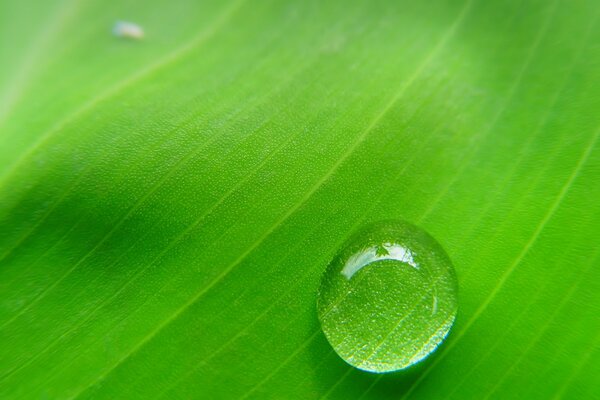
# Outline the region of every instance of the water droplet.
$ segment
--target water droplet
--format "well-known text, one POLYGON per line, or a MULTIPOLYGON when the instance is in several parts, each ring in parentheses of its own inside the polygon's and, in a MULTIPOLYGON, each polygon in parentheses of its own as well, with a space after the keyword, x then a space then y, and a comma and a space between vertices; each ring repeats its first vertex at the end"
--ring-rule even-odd
POLYGON ((129 39, 133 39, 138 40, 142 39, 144 36, 144 30, 138 25, 132 22, 122 21, 117 21, 113 27, 113 34, 118 37, 129 39))
POLYGON ((362 370, 381 373, 405 369, 426 358, 442 343, 454 322, 457 311, 457 281, 450 259, 440 245, 428 234, 416 226, 400 221, 385 221, 368 226, 353 236, 341 249, 326 269, 319 290, 317 304, 318 315, 324 334, 339 356, 351 365, 362 370))

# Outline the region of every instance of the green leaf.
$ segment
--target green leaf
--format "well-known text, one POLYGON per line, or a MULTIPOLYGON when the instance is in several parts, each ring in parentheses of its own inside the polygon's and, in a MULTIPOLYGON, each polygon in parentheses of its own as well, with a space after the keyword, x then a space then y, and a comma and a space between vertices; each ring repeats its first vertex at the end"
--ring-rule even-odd
POLYGON ((149 1, 4 0, 0 4, 0 393, 2 398, 370 398, 590 398, 598 394, 599 358, 600 128, 600 27, 596 0, 503 2, 498 0, 368 1, 149 1), (351 234, 364 224, 385 219, 404 219, 424 228, 444 246, 456 269, 460 292, 458 318, 445 345, 419 369, 405 376, 377 376, 350 367, 337 356, 319 328, 315 297, 323 270, 351 234), (110 30, 119 19, 140 24, 146 35, 140 40, 115 37, 110 30))

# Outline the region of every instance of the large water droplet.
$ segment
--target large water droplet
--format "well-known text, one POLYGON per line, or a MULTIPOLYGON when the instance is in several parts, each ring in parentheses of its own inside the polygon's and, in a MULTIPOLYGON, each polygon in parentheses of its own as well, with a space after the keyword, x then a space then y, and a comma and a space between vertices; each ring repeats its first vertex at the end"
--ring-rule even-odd
POLYGON ((413 225, 399 221, 384 221, 367 227, 356 234, 345 244, 328 266, 323 276, 318 295, 317 306, 318 314, 324 334, 338 355, 348 363, 362 370, 381 373, 402 370, 424 359, 436 349, 446 337, 455 319, 457 311, 457 281, 450 259, 442 248, 430 235, 413 225))

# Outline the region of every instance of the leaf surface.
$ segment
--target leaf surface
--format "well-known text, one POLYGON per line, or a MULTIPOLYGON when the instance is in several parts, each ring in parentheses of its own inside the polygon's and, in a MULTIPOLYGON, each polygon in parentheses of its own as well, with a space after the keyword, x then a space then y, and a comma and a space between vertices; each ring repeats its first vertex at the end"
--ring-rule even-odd
POLYGON ((0 5, 0 398, 419 398, 589 398, 598 394, 599 350, 600 136, 600 28, 596 1, 382 1, 130 1, 118 2, 63 0, 24 2, 9 0, 0 5), (434 357, 408 376, 374 376, 349 367, 331 349, 318 325, 315 302, 321 273, 342 244, 362 225, 385 219, 403 219, 421 226, 441 243, 454 262, 459 282, 459 315, 447 342, 434 357), (114 38, 110 31, 116 20, 132 20, 145 30, 144 40, 114 38))

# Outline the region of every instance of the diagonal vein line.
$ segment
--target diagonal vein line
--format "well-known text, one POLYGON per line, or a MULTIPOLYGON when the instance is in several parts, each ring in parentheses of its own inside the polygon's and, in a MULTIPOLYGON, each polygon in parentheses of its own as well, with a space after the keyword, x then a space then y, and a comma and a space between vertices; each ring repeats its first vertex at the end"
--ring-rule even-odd
MULTIPOLYGON (((535 346, 550 327, 553 321, 569 302, 583 280, 588 271, 596 266, 595 262, 598 254, 597 250, 591 261, 584 270, 579 272, 578 280, 572 284, 567 292, 563 294, 561 300, 543 326, 526 347, 515 360, 510 367, 506 369, 500 378, 496 380, 495 384, 485 396, 483 399, 488 399, 498 390, 506 379, 516 367, 529 353, 535 346)), ((522 308, 521 312, 514 320, 510 327, 505 330, 506 334, 499 338, 494 346, 487 353, 482 359, 489 355, 518 323, 524 315, 526 315, 530 308, 538 298, 540 293, 550 284, 547 280, 545 285, 537 291, 536 297, 529 303, 527 307, 522 308)))
MULTIPOLYGON (((560 95, 568 82, 568 78, 571 74, 585 47, 584 45, 589 37, 592 29, 589 29, 576 56, 574 58, 568 73, 561 86, 556 92, 551 106, 546 114, 540 122, 534 132, 536 133, 541 130, 542 127, 554 108, 560 95)), ((506 335, 504 335, 498 339, 494 345, 489 347, 489 348, 485 355, 479 358, 478 362, 471 366, 468 371, 462 374, 461 380, 454 385, 454 390, 448 394, 448 398, 466 381, 472 372, 476 370, 483 360, 493 353, 494 349, 498 346, 506 335)), ((510 328, 505 331, 507 332, 513 328, 526 312, 522 311, 517 318, 514 318, 510 328)), ((536 292, 540 294, 543 288, 547 287, 549 280, 546 280, 543 287, 536 292)), ((516 168, 516 167, 514 167, 511 174, 512 176, 516 168)), ((523 353, 522 353, 518 360, 522 359, 523 353)), ((589 27, 592 27, 596 24, 592 23, 589 27)), ((533 300, 527 308, 533 304, 533 300)), ((534 140, 530 140, 531 143, 534 140)), ((520 153, 524 154, 525 152, 520 153)))
MULTIPOLYGON (((74 190, 78 183, 93 166, 91 164, 82 171, 79 177, 74 184, 68 187, 61 196, 59 196, 39 221, 24 235, 0 257, 0 262, 5 258, 38 229, 44 221, 49 217, 54 209, 74 190)), ((166 175, 171 176, 177 168, 208 146, 219 139, 219 136, 214 136, 191 152, 185 157, 176 162, 171 171, 166 175)), ((191 116, 165 134, 168 141, 168 136, 172 133, 189 126, 189 124, 199 117, 199 113, 193 113, 191 116)), ((163 178, 144 195, 142 200, 138 201, 133 207, 137 207, 166 181, 167 177, 163 178)), ((306 68, 310 63, 302 63, 299 68, 287 75, 288 78, 284 80, 284 83, 291 81, 295 76, 306 68)), ((265 95, 259 97, 260 101, 266 99, 270 96, 284 84, 271 88, 265 95)), ((242 107, 237 110, 229 117, 229 121, 233 119, 250 107, 242 107)), ((115 224, 120 225, 126 218, 132 214, 135 210, 131 210, 115 224)), ((155 143, 148 151, 153 151, 164 143, 164 141, 155 143)), ((68 232, 64 235, 63 239, 82 221, 81 217, 68 232)), ((126 177, 122 175, 115 185, 123 181, 126 177)), ((58 244, 57 243, 47 250, 44 255, 58 244)), ((115 226, 107 236, 108 236, 116 230, 115 226)), ((7 323, 4 323, 0 327, 1 330, 7 323)), ((109 238, 105 237, 102 241, 109 238)), ((38 261, 37 259, 34 264, 38 261)), ((248 103, 254 105, 253 103, 248 103)))
MULTIPOLYGON (((219 275, 179 309, 169 318, 165 320, 153 331, 128 353, 99 378, 98 381, 140 349, 147 342, 194 303, 198 299, 226 276, 232 270, 266 238, 270 233, 276 229, 279 223, 276 223, 256 242, 232 263, 219 275)), ((297 135, 294 135, 284 142, 268 157, 262 161, 258 168, 253 173, 248 175, 245 179, 240 181, 224 196, 219 201, 187 228, 173 241, 159 255, 152 263, 152 264, 167 253, 170 249, 190 232, 211 212, 250 179, 271 158, 290 143, 297 135)), ((300 206, 298 203, 294 210, 300 206)), ((289 212, 285 214, 290 215, 293 213, 289 212)), ((92 382, 89 387, 96 382, 92 382)), ((299 131, 298 135, 303 132, 299 131)))
MULTIPOLYGON (((435 53, 441 49, 446 43, 449 39, 457 30, 463 22, 465 18, 473 4, 473 0, 467 0, 464 5, 459 14, 443 38, 438 44, 432 53, 435 53)), ((346 378, 349 373, 353 368, 349 368, 349 370, 332 386, 334 387, 338 385, 346 378)), ((380 375, 367 390, 360 396, 362 397, 381 379, 380 375)), ((261 383, 262 385, 266 380, 261 383)), ((258 387, 257 385, 254 390, 258 387)))
MULTIPOLYGON (((538 48, 550 27, 550 23, 554 16, 558 7, 559 0, 555 0, 550 11, 548 16, 543 23, 529 52, 527 57, 514 82, 505 101, 504 105, 496 115, 493 121, 490 125, 486 133, 490 131, 497 122, 508 106, 510 100, 519 86, 526 71, 531 63, 538 48)), ((424 370, 420 376, 408 389, 402 397, 402 399, 406 399, 420 384, 430 372, 445 356, 458 340, 460 334, 455 340, 446 347, 446 351, 424 370)), ((420 219, 421 221, 432 211, 456 180, 466 167, 467 162, 464 162, 459 170, 424 213, 420 219)))
MULTIPOLYGON (((79 175, 73 184, 69 185, 65 191, 58 197, 39 220, 28 231, 0 256, 0 262, 33 234, 46 220, 52 213, 73 191, 86 175, 93 167, 93 162, 89 162, 88 164, 79 175)), ((196 113, 193 113, 181 123, 177 125, 172 129, 169 129, 164 135, 166 139, 158 142, 149 148, 147 152, 155 151, 159 147, 164 144, 165 141, 169 139, 170 134, 186 128, 200 116, 196 113)), ((199 150, 188 153, 187 157, 181 157, 172 168, 167 175, 171 174, 181 165, 194 154, 219 139, 218 135, 213 137, 196 148, 199 150)), ((144 195, 142 196, 145 200, 156 190, 165 179, 163 174, 163 178, 144 195)), ((113 227, 111 231, 108 235, 114 231, 116 226, 120 225, 134 210, 129 210, 113 227)), ((126 174, 122 174, 113 186, 119 185, 126 178, 126 174)), ((243 110, 240 110, 231 116, 231 119, 237 115, 243 110)), ((139 206, 142 201, 137 201, 133 208, 139 206)), ((80 218, 75 224, 74 228, 81 220, 80 218)), ((104 197, 108 194, 104 192, 104 197)), ((97 161, 96 157, 93 161, 97 161)), ((68 234, 72 229, 67 232, 68 234)))
POLYGON ((215 35, 231 18, 247 0, 233 0, 214 21, 214 22, 194 38, 177 49, 161 58, 157 61, 120 81, 89 101, 85 103, 80 107, 60 121, 52 128, 40 136, 38 140, 15 161, 0 178, 0 190, 5 184, 14 174, 20 165, 39 148, 64 127, 82 115, 92 110, 96 106, 102 102, 121 93, 124 89, 138 82, 164 67, 176 62, 188 53, 215 35))
MULTIPOLYGON (((217 202, 218 203, 214 205, 198 219, 194 225, 196 226, 204 217, 212 212, 216 208, 237 189, 242 186, 243 183, 250 179, 248 177, 240 182, 217 202)), ((314 62, 313 57, 304 63, 301 63, 299 68, 293 73, 288 74, 288 79, 284 80, 284 82, 290 81, 299 73, 304 70, 314 62)), ((259 165, 254 172, 257 172, 265 163, 294 139, 298 135, 295 135, 281 145, 270 155, 264 160, 259 165)), ((93 313, 99 309, 102 305, 106 303, 111 299, 115 297, 124 290, 124 288, 136 277, 140 275, 138 273, 130 279, 119 291, 108 300, 104 302, 93 310, 84 321, 93 315, 93 313)), ((71 330, 62 335, 48 346, 41 351, 43 352, 52 346, 56 342, 66 335, 75 328, 72 328, 71 330)), ((280 87, 276 87, 269 91, 269 95, 275 91, 275 89, 280 87)), ((124 255, 123 255, 117 259, 113 265, 117 263, 124 255)), ((156 262, 162 254, 157 258, 152 263, 156 262)), ((144 236, 141 236, 138 241, 141 241, 144 236)), ((32 358, 34 359, 37 358, 39 354, 32 358)), ((255 131, 259 131, 260 127, 255 130, 255 131)), ((267 123, 265 122, 261 127, 267 123)))
MULTIPOLYGON (((76 329, 92 317, 100 308, 120 294, 124 289, 128 287, 130 283, 150 266, 154 264, 163 254, 162 252, 157 258, 150 263, 147 267, 140 270, 112 296, 89 312, 86 317, 81 322, 81 323, 70 329, 51 342, 48 346, 43 349, 35 356, 25 363, 4 376, 0 379, 4 379, 22 369, 33 362, 35 360, 63 338, 76 329)), ((221 204, 242 184, 246 182, 244 179, 237 184, 206 211, 202 215, 198 220, 203 220, 204 217, 208 215, 221 204)), ((123 258, 124 258, 127 252, 125 252, 110 265, 115 265, 123 258)), ((142 235, 129 249, 133 248, 137 243, 142 241, 147 235, 142 235)), ((56 284, 52 285, 49 289, 54 287, 66 277, 64 275, 56 284)), ((73 271, 79 263, 77 263, 67 274, 73 271)), ((12 320, 7 321, 6 325, 16 318, 15 316, 12 320)), ((93 249, 91 253, 99 247, 99 245, 93 249)), ((264 163, 264 162, 259 165, 259 169, 264 163)), ((49 292, 46 289, 43 294, 49 292)), ((114 228, 111 233, 115 230, 114 228)), ((19 314, 20 316, 23 312, 19 314)))
MULTIPOLYGON (((290 361, 300 353, 304 349, 308 346, 320 331, 320 329, 317 329, 299 348, 281 363, 277 369, 276 369, 264 379, 247 392, 247 394, 242 398, 247 398, 250 394, 254 392, 269 380, 290 361)), ((468 1, 465 5, 458 18, 440 43, 440 44, 444 44, 461 23, 471 5, 472 1, 468 1)), ((352 369, 351 367, 336 384, 336 385, 346 377, 352 369)), ((438 44, 432 54, 437 52, 442 46, 438 44)), ((429 56, 426 63, 432 58, 429 56)))
MULTIPOLYGON (((222 203, 232 194, 260 170, 260 168, 266 164, 266 162, 286 146, 302 132, 299 132, 298 135, 292 135, 292 137, 279 146, 256 167, 252 174, 242 181, 238 182, 238 184, 219 199, 219 201, 197 219, 195 223, 183 234, 176 238, 174 242, 176 242, 188 232, 200 223, 201 220, 208 215, 222 203)), ((117 293, 116 293, 93 310, 84 321, 93 316, 94 313, 110 300, 114 298, 120 293, 138 276, 147 268, 144 268, 129 279, 129 281, 119 289, 117 293)), ((315 58, 313 57, 300 64, 300 66, 292 73, 288 73, 287 78, 283 82, 289 82, 296 76, 314 63, 315 58)), ((69 333, 68 331, 44 349, 41 351, 43 352, 51 347, 56 342, 69 333)), ((267 94, 270 95, 283 86, 282 84, 272 88, 267 94)), ((161 253, 158 257, 154 259, 148 267, 160 259, 165 254, 161 253)), ((261 129, 270 119, 262 124, 259 128, 255 129, 255 132, 261 129)), ((116 264, 124 255, 123 253, 112 265, 116 264)), ((142 235, 138 240, 139 242, 146 236, 142 235)), ((227 231, 216 241, 218 242, 228 231, 227 231)), ((77 328, 72 328, 71 331, 77 328)), ((36 359, 39 354, 35 357, 36 359)), ((268 96, 263 96, 267 98, 268 96)))
MULTIPOLYGON (((177 161, 173 167, 165 174, 143 195, 138 200, 129 210, 114 223, 112 227, 92 249, 87 253, 64 274, 56 281, 42 292, 38 297, 0 326, 0 330, 11 323, 44 298, 46 294, 59 284, 80 266, 83 262, 96 253, 99 248, 110 239, 113 235, 146 201, 149 198, 161 188, 168 179, 178 172, 183 166, 195 156, 211 144, 221 137, 216 135, 200 145, 177 161)), ((34 227, 30 232, 40 225, 43 221, 50 213, 68 194, 76 185, 72 184, 65 192, 43 217, 34 227)), ((80 219, 67 233, 66 236, 84 219, 80 219)), ((77 181, 79 181, 85 176, 85 171, 83 172, 77 181)), ((26 239, 26 234, 16 245, 26 239)), ((187 122, 176 128, 176 129, 183 128, 187 122)), ((194 119, 193 115, 190 120, 194 119)))
MULTIPOLYGON (((557 2, 555 2, 552 10, 549 15, 546 22, 538 35, 538 38, 529 53, 529 57, 520 72, 516 81, 514 82, 519 82, 522 78, 527 67, 530 63, 536 47, 541 43, 542 36, 548 28, 551 17, 554 14, 557 7, 557 2)), ((541 120, 534 131, 535 133, 532 137, 536 134, 541 131, 542 127, 549 117, 551 113, 549 110, 541 120)), ((552 106, 549 108, 552 109, 556 103, 561 92, 564 88, 568 80, 566 77, 564 83, 555 93, 553 100, 551 102, 552 106)), ((580 50, 574 58, 570 68, 568 69, 572 72, 577 61, 580 57, 584 46, 581 46, 580 50)), ((517 88, 514 84, 510 91, 504 109, 508 105, 508 101, 512 96, 517 88)), ((379 376, 367 389, 361 398, 365 395, 376 385, 380 378, 379 376)), ((432 211, 434 204, 427 209, 420 219, 424 219, 428 213, 432 211)), ((496 116, 488 131, 491 129, 503 111, 502 111, 496 115, 496 116)), ((406 398, 413 389, 413 387, 419 384, 418 380, 408 391, 403 398, 406 398)), ((444 195, 439 195, 434 202, 434 203, 438 202, 444 195)), ((452 183, 449 184, 443 192, 444 194, 448 190, 452 183)), ((526 145, 529 146, 533 141, 531 138, 526 145)), ((516 171, 516 165, 512 170, 511 175, 516 171)), ((451 182, 453 182, 458 178, 458 174, 457 174, 451 182)), ((567 78, 570 74, 570 73, 566 74, 567 78)), ((433 365, 427 368, 433 368, 433 365)), ((427 369, 424 374, 428 373, 427 369)), ((587 36, 589 36, 589 31, 587 36)))
MULTIPOLYGON (((469 159, 473 157, 478 147, 477 145, 480 140, 491 133, 499 121, 501 117, 506 111, 518 89, 521 84, 526 72, 534 57, 540 44, 547 33, 558 5, 558 0, 554 0, 551 11, 541 27, 531 48, 528 53, 526 59, 511 86, 503 104, 488 125, 486 129, 482 130, 476 137, 469 149, 469 159)), ((420 220, 424 220, 435 208, 441 201, 449 191, 452 186, 457 182, 464 172, 469 164, 468 160, 464 160, 460 165, 456 172, 444 187, 438 194, 421 216, 420 220)))
MULTIPOLYGON (((568 77, 572 72, 576 64, 576 62, 580 57, 583 52, 584 46, 581 46, 577 56, 575 56, 567 74, 561 87, 556 91, 548 111, 538 124, 528 142, 527 146, 534 142, 533 138, 537 133, 541 131, 543 126, 548 119, 557 102, 560 94, 568 82, 568 77)), ((463 382, 467 380, 471 372, 477 369, 477 367, 487 355, 491 354, 492 350, 489 350, 486 354, 486 356, 480 358, 478 363, 472 366, 467 373, 463 374, 461 381, 454 385, 454 392, 463 382)), ((517 168, 516 163, 509 175, 514 175, 517 168)), ((521 155, 516 162, 522 159, 525 152, 521 152, 521 155)), ((499 340, 495 343, 500 343, 500 338, 499 340)), ((505 183, 509 180, 507 177, 505 183)), ((589 31, 587 36, 585 37, 589 37, 589 31)), ((492 204, 491 200, 488 204, 492 204)), ((451 393, 447 395, 450 397, 451 393)), ((583 43, 585 43, 584 39, 583 43)))
POLYGON ((268 375, 264 379, 259 382, 252 388, 241 397, 240 396, 240 400, 246 399, 247 398, 267 382, 274 376, 286 365, 293 359, 308 347, 311 342, 320 334, 320 329, 317 329, 308 337, 304 343, 300 346, 292 353, 276 368, 268 375))
MULTIPOLYGON (((416 76, 418 76, 425 67, 433 58, 435 54, 441 50, 452 35, 462 23, 472 4, 473 0, 468 0, 459 14, 455 21, 442 39, 425 60, 424 62, 409 81, 409 86, 416 76)), ((254 392, 270 379, 290 361, 304 349, 307 347, 320 331, 318 328, 305 342, 270 374, 248 391, 242 398, 247 398, 250 394, 254 392)), ((394 102, 402 96, 394 96, 394 102)), ((405 90, 408 86, 403 86, 401 92, 405 90)), ((375 119, 378 121, 380 117, 375 119)))
MULTIPOLYGON (((383 110, 368 127, 367 131, 372 129, 399 99, 433 59, 437 53, 441 50, 460 25, 471 5, 474 0, 467 0, 467 1, 454 22, 438 43, 425 59, 408 81, 401 88, 398 92, 384 108, 383 110)), ((327 313, 333 310, 337 304, 335 302, 327 312, 327 313)), ((403 172, 405 168, 400 171, 403 172)))
MULTIPOLYGON (((473 2, 469 1, 462 10, 461 14, 454 25, 451 29, 452 32, 455 31, 460 22, 466 14, 468 9, 473 2)), ((269 380, 277 371, 281 369, 281 365, 280 367, 257 385, 243 398, 245 398, 252 392, 253 392, 269 380)), ((282 365, 284 365, 296 356, 301 351, 296 351, 291 356, 286 359, 282 365)), ((301 348, 305 348, 309 342, 313 340, 316 334, 312 334, 306 341, 301 348)), ((352 368, 350 368, 334 386, 338 384, 348 375, 352 368)), ((374 383, 371 387, 378 381, 380 377, 374 381, 374 383)), ((448 38, 448 34, 443 41, 445 42, 448 38)), ((315 333, 318 333, 318 329, 315 333)), ((366 394, 366 392, 362 395, 366 394)))
MULTIPOLYGON (((309 268, 303 275, 297 278, 290 288, 282 292, 282 294, 270 302, 272 303, 242 329, 240 330, 231 338, 209 355, 198 362, 196 366, 192 368, 185 374, 171 384, 164 388, 155 398, 161 398, 181 382, 197 371, 197 370, 230 346, 237 340, 245 334, 257 323, 271 311, 303 281, 313 271, 309 268)), ((283 257, 275 264, 279 264, 287 260, 293 253, 296 250, 304 244, 302 240, 296 243, 292 250, 283 257)), ((325 224, 325 221, 320 222, 316 227, 309 232, 308 236, 325 224)), ((350 231, 358 225, 356 222, 349 230, 350 231)), ((322 259, 315 265, 321 265, 322 259)), ((244 294, 240 294, 240 299, 244 294)))
POLYGON ((509 266, 491 292, 484 300, 454 339, 446 348, 444 353, 439 356, 422 374, 418 379, 405 394, 404 398, 410 395, 429 373, 460 341, 465 335, 474 323, 484 312, 506 282, 537 240, 548 222, 553 216, 559 207, 579 173, 591 153, 600 134, 600 127, 593 135, 570 175, 546 213, 538 225, 531 237, 517 257, 509 266))
MULTIPOLYGON (((180 382, 189 376, 209 360, 213 358, 228 347, 246 332, 256 323, 272 309, 286 296, 303 281, 303 280, 311 272, 309 271, 298 279, 294 285, 293 285, 278 298, 273 303, 273 304, 240 331, 231 339, 212 354, 201 362, 188 373, 160 393, 159 397, 169 392, 168 391, 175 386, 180 382)), ((348 232, 352 232, 365 220, 367 216, 375 207, 381 199, 399 178, 402 174, 415 159, 417 153, 414 151, 398 174, 396 175, 395 179, 390 180, 385 189, 381 191, 378 199, 372 203, 367 212, 352 225, 348 231, 348 232)), ((438 131, 438 128, 432 132, 431 136, 435 136, 438 131)), ((317 265, 321 265, 321 263, 317 263, 317 265)), ((417 114, 416 111, 413 116, 417 114)))
MULTIPOLYGON (((330 358, 333 357, 337 360, 339 360, 339 356, 335 352, 329 345, 328 351, 322 355, 321 360, 317 363, 313 365, 312 371, 315 372, 319 371, 325 364, 330 362, 330 358)), ((305 381, 307 381, 308 377, 309 376, 305 376, 304 379, 298 380, 293 387, 295 389, 301 386, 303 386, 305 381)), ((347 372, 343 375, 345 375, 349 372, 347 372)))
MULTIPOLYGON (((25 363, 9 372, 8 374, 3 375, 1 379, 4 379, 22 369, 34 361, 56 343, 94 316, 96 311, 123 292, 130 284, 148 268, 159 260, 167 252, 165 251, 157 256, 150 264, 136 273, 116 292, 112 296, 90 311, 81 323, 73 327, 57 338, 25 363)), ((196 226, 207 216, 211 213, 253 176, 276 154, 286 145, 299 135, 294 135, 287 141, 285 141, 270 154, 261 161, 252 173, 247 175, 244 179, 239 181, 227 192, 199 217, 193 225, 181 235, 176 238, 168 247, 169 249, 183 237, 190 230, 196 226)), ((290 73, 284 81, 286 83, 290 81, 300 72, 312 64, 308 62, 301 64, 297 71, 290 73)), ((110 265, 115 266, 125 256, 127 252, 147 236, 143 235, 110 265)), ((283 86, 283 84, 275 86, 263 97, 267 99, 283 86)), ((263 128, 272 118, 266 120, 247 137, 263 128)), ((112 229, 105 238, 106 239, 117 229, 112 229)), ((99 247, 98 244, 90 253, 99 247)), ((83 259, 75 265, 80 265, 83 259)), ((149 196, 145 196, 139 203, 149 196)), ((161 219, 155 226, 161 223, 161 219)), ((132 214, 131 210, 127 215, 132 214)), ((122 222, 127 216, 121 219, 122 222)), ((162 179, 160 183, 167 179, 162 179)), ((106 241, 103 238, 102 242, 106 241)), ((73 268, 68 273, 72 272, 73 268)), ((65 279, 62 276, 61 280, 65 279)), ((150 229, 148 233, 153 230, 150 229)))
MULTIPOLYGON (((170 171, 166 174, 148 191, 133 206, 111 229, 87 254, 60 278, 47 288, 23 309, 1 325, 0 330, 11 323, 37 303, 48 293, 68 276, 80 265, 100 248, 102 244, 106 242, 139 207, 171 177, 179 168, 210 144, 219 139, 219 136, 215 136, 203 144, 193 151, 189 153, 177 162, 170 171)), ((59 202, 67 195, 69 190, 59 198, 59 202)), ((44 217, 36 226, 37 226, 49 215, 49 211, 44 217)), ((73 189, 76 185, 72 185, 69 189, 73 189)), ((53 205, 53 207, 58 206, 58 202, 53 205)), ((21 241, 26 239, 27 235, 21 241)), ((193 119, 192 115, 189 120, 193 119)), ((185 125, 184 122, 180 127, 185 125)))
MULTIPOLYGON (((291 216, 305 204, 354 152, 381 120, 404 94, 409 87, 413 84, 433 58, 438 53, 457 27, 457 23, 455 23, 420 65, 415 72, 376 116, 366 128, 360 133, 358 137, 332 166, 305 194, 296 205, 291 208, 281 217, 251 246, 245 251, 232 263, 226 268, 210 283, 195 295, 178 310, 160 324, 143 339, 128 353, 99 378, 98 381, 140 349, 165 327, 168 325, 184 312, 239 264, 263 242, 268 237, 291 216)), ((464 15, 466 8, 461 15, 464 15)), ((91 385, 96 384, 93 381, 91 385)))
MULTIPOLYGON (((518 157, 512 162, 512 166, 510 170, 505 176, 502 183, 499 186, 499 192, 503 192, 507 185, 515 175, 525 155, 537 137, 543 130, 548 121, 555 110, 559 99, 565 88, 568 87, 569 79, 573 74, 578 63, 581 59, 592 32, 598 17, 597 15, 593 20, 578 49, 570 64, 560 87, 556 90, 554 95, 548 106, 547 111, 534 129, 525 145, 521 150, 518 157)), ((477 221, 473 224, 473 228, 466 234, 457 246, 459 248, 463 246, 471 237, 470 237, 477 224, 482 221, 483 217, 487 214, 489 210, 494 203, 494 199, 490 199, 487 203, 484 210, 480 212, 477 221)), ((561 139, 561 145, 566 141, 570 134, 567 132, 561 139)), ((494 240, 501 230, 498 228, 497 234, 491 239, 494 240)), ((508 223, 509 218, 504 218, 504 224, 508 223)), ((516 207, 513 207, 513 211, 508 216, 512 215, 516 207)), ((474 270, 469 269, 466 274, 474 270)), ((537 181, 539 181, 539 175, 537 181)))
POLYGON ((81 181, 83 177, 82 173, 78 178, 73 181, 73 183, 68 186, 53 204, 49 207, 47 209, 39 220, 29 229, 12 245, 6 248, 4 252, 0 256, 0 263, 6 259, 11 253, 28 239, 47 219, 55 210, 62 201, 65 200, 68 195, 81 181))
POLYGON ((320 400, 325 399, 327 399, 344 380, 349 376, 351 372, 356 370, 357 369, 353 367, 349 367, 345 373, 341 375, 341 376, 322 396, 318 396, 320 400))
MULTIPOLYGON (((413 152, 411 157, 405 164, 404 166, 396 176, 395 179, 391 180, 385 189, 381 193, 378 199, 372 203, 372 207, 365 213, 349 231, 352 232, 354 228, 358 226, 365 220, 367 216, 375 207, 384 195, 384 194, 388 192, 390 188, 394 187, 394 183, 399 179, 403 172, 407 169, 417 156, 417 152, 413 152)), ((289 357, 277 367, 277 369, 270 374, 258 384, 253 387, 249 392, 254 392, 261 386, 273 377, 279 371, 290 361, 296 356, 293 357, 289 357)), ((316 336, 312 335, 301 344, 301 348, 305 348, 316 336)), ((432 132, 431 136, 434 136, 438 131, 437 129, 432 132)), ((315 334, 321 331, 319 327, 314 333, 315 334)), ((247 393, 246 397, 249 395, 247 393)))
MULTIPOLYGON (((399 95, 395 97, 393 101, 384 111, 374 122, 371 127, 375 126, 381 117, 388 111, 391 106, 397 99, 401 97, 401 95, 399 95)), ((335 164, 333 169, 329 172, 321 182, 324 182, 333 172, 341 163, 346 157, 343 156, 341 160, 342 160, 335 164)), ((351 154, 354 149, 354 148, 363 140, 359 138, 359 139, 355 144, 355 146, 352 146, 349 152, 345 154, 351 154)), ((369 131, 370 129, 370 128, 368 129, 369 131)))
MULTIPOLYGON (((502 377, 497 383, 492 392, 497 388, 515 366, 519 362, 524 358, 527 353, 538 341, 543 334, 549 327, 557 315, 570 299, 581 282, 585 274, 593 265, 598 252, 597 250, 595 255, 592 257, 592 261, 584 271, 580 272, 581 274, 574 284, 571 286, 545 324, 538 332, 538 334, 520 354, 511 367, 507 369, 502 377)), ((499 337, 491 347, 479 358, 477 363, 473 364, 468 371, 462 375, 462 379, 456 383, 453 391, 448 394, 448 398, 467 380, 472 372, 476 370, 481 363, 490 356, 501 343, 517 325, 520 320, 526 315, 531 307, 540 296, 543 291, 549 286, 550 282, 546 280, 543 286, 538 289, 535 296, 529 302, 526 307, 522 307, 521 311, 513 320, 509 327, 504 330, 505 334, 499 337)))
POLYGON ((592 344, 589 349, 584 354, 571 373, 565 380, 561 387, 557 391, 553 399, 560 399, 564 398, 564 394, 570 386, 573 381, 579 374, 583 368, 592 357, 594 354, 594 352, 598 350, 600 342, 600 330, 592 342, 592 344))
MULTIPOLYGON (((526 354, 537 342, 543 334, 549 327, 559 312, 566 304, 570 299, 581 282, 584 276, 594 265, 595 260, 599 254, 597 250, 592 257, 592 262, 588 264, 584 271, 580 271, 580 275, 571 286, 557 307, 543 327, 540 329, 538 334, 520 354, 520 355, 510 368, 505 373, 502 378, 498 381, 497 386, 505 379, 507 374, 524 358, 526 354)), ((495 349, 499 346, 503 339, 507 337, 512 330, 516 327, 518 322, 526 315, 530 308, 540 296, 543 290, 549 286, 551 280, 546 280, 544 284, 540 289, 536 291, 536 296, 531 299, 527 306, 522 308, 522 310, 517 317, 513 318, 513 323, 505 330, 505 334, 498 338, 493 345, 489 347, 488 351, 478 359, 477 363, 473 364, 469 370, 462 374, 462 379, 455 384, 452 392, 448 393, 448 397, 451 397, 454 392, 467 380, 472 372, 476 370, 481 363, 493 353, 495 349)))
POLYGON ((371 383, 361 395, 361 396, 356 399, 359 400, 360 400, 364 398, 377 384, 381 379, 381 376, 378 376, 378 377, 371 382, 371 383))
MULTIPOLYGON (((416 152, 412 152, 412 156, 408 159, 404 166, 395 177, 391 182, 395 182, 401 177, 404 172, 412 163, 416 157, 418 153, 416 152)), ((330 309, 326 310, 325 315, 332 311, 336 306, 340 304, 343 299, 348 295, 346 294, 336 301, 330 309)), ((442 126, 442 124, 431 133, 430 137, 434 137, 438 133, 442 126)), ((344 380, 347 374, 344 374, 334 386, 337 386, 338 383, 344 380)), ((381 195, 374 203, 379 203, 384 196, 385 195, 381 195)), ((427 140, 421 141, 422 145, 421 147, 426 147, 427 140)), ((387 191, 394 185, 390 185, 383 191, 387 193, 387 191)), ((377 382, 380 377, 374 380, 374 383, 377 382)), ((367 393, 365 392, 363 396, 367 393)), ((352 370, 352 368, 349 369, 352 370)))

